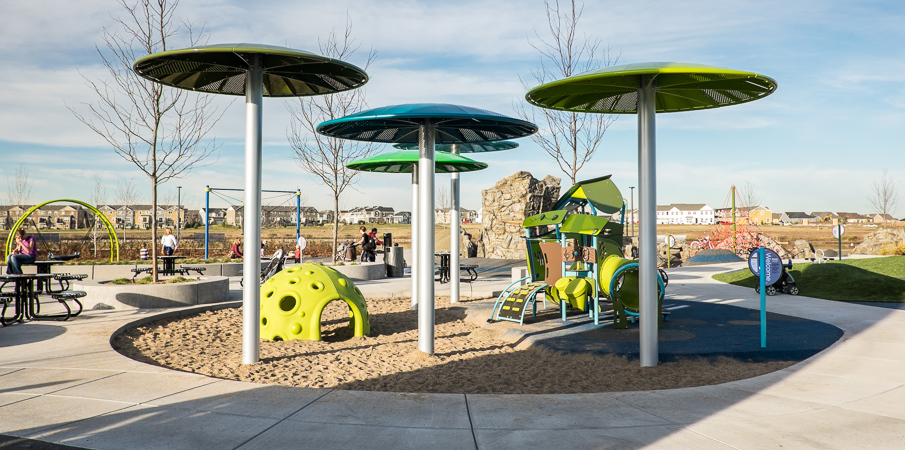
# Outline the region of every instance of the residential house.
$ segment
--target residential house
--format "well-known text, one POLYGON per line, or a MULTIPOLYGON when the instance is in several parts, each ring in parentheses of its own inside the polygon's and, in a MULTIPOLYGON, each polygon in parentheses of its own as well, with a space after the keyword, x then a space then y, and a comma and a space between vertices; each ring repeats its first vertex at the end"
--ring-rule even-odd
POLYGON ((838 212, 838 215, 841 223, 852 224, 869 223, 872 219, 868 216, 857 213, 838 212))
POLYGON ((15 205, 11 206, 4 206, 0 207, 0 214, 2 214, 2 229, 11 229, 15 222, 31 207, 20 205, 15 205))
POLYGON ((341 211, 340 216, 340 221, 348 224, 371 223, 388 223, 393 220, 394 210, 392 207, 372 206, 366 207, 358 207, 345 211, 341 211))
POLYGON ((715 221, 715 210, 706 204, 669 204, 671 205, 657 206, 657 224, 713 224, 715 221))
POLYGON ((294 206, 275 206, 263 205, 261 208, 261 222, 263 226, 286 226, 296 223, 297 213, 297 208, 294 206))
POLYGON ((797 225, 808 224, 812 224, 816 223, 817 219, 816 217, 803 212, 783 212, 780 216, 777 222, 784 225, 786 224, 797 225))
POLYGON ((464 223, 472 223, 476 222, 478 215, 478 211, 464 208, 460 208, 460 214, 464 223))
POLYGON ((879 223, 896 222, 897 220, 892 216, 888 214, 876 214, 870 217, 872 217, 872 222, 875 223, 879 223))
MULTIPOLYGON (((244 205, 232 205, 225 209, 224 210, 224 224, 231 226, 238 227, 242 227, 244 222, 244 205)), ((213 219, 211 223, 217 223, 213 219)), ((213 213, 213 207, 212 210, 213 213)))
POLYGON ((393 218, 393 223, 400 224, 411 224, 411 212, 407 211, 401 211, 394 213, 393 218))
POLYGON ((317 223, 323 224, 332 223, 334 219, 334 210, 323 210, 317 212, 317 223))
POLYGON ((212 225, 222 224, 226 222, 227 208, 210 208, 210 215, 207 214, 205 208, 201 208, 198 212, 201 224, 205 225, 208 219, 212 225))
POLYGON ((80 206, 76 206, 65 204, 49 204, 43 206, 32 213, 31 217, 40 229, 74 229, 87 227, 87 210, 80 206))
POLYGON ((771 225, 774 220, 774 214, 769 208, 762 206, 758 206, 748 211, 748 215, 749 223, 756 225, 771 225))

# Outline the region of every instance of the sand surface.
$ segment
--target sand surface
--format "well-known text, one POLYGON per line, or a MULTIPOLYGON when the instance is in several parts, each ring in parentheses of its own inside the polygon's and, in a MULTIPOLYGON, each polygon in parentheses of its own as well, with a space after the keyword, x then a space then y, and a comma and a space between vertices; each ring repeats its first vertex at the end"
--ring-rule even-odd
POLYGON ((325 308, 322 318, 322 341, 261 341, 260 363, 242 365, 242 308, 226 309, 160 321, 128 331, 114 338, 114 347, 125 355, 138 360, 178 370, 233 380, 304 387, 397 392, 531 394, 577 393, 666 389, 715 384, 752 377, 787 367, 797 361, 751 362, 724 357, 715 358, 689 357, 661 363, 655 367, 641 368, 637 359, 609 355, 579 354, 559 354, 543 349, 517 350, 513 345, 494 338, 496 330, 480 328, 464 321, 465 308, 437 299, 435 322, 435 354, 430 356, 418 351, 417 312, 409 310, 410 299, 368 299, 368 307, 371 318, 371 335, 357 339, 348 327, 348 308, 343 302, 333 302, 325 308))

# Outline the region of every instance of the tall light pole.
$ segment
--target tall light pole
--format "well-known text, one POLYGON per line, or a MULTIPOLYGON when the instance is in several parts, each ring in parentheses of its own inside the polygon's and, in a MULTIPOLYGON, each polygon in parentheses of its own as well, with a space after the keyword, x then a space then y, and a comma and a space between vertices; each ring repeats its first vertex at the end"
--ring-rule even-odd
POLYGON ((634 225, 636 218, 634 209, 633 202, 634 197, 633 192, 635 188, 634 186, 630 186, 630 197, 631 219, 631 236, 634 237, 635 232, 634 225))
POLYGON ((177 199, 177 240, 181 240, 181 186, 177 186, 177 192, 178 190, 177 199))

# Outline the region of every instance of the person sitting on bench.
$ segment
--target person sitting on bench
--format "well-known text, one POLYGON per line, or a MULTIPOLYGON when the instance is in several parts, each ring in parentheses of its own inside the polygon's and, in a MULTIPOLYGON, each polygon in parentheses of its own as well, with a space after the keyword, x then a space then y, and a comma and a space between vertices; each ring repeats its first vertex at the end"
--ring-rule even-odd
POLYGON ((21 228, 17 230, 16 239, 16 245, 12 255, 8 257, 7 274, 22 274, 21 264, 33 264, 36 260, 37 252, 35 239, 31 236, 26 236, 25 230, 21 228))

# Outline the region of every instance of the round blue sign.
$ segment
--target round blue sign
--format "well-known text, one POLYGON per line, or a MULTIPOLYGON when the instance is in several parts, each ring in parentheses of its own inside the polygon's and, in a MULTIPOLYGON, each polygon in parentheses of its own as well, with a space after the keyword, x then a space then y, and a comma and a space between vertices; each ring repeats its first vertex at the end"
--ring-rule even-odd
MULTIPOLYGON (((782 273, 782 261, 778 254, 770 249, 764 248, 765 258, 765 285, 771 285, 777 281, 778 281, 782 273)), ((750 253, 748 260, 748 264, 749 268, 754 275, 759 277, 760 267, 759 256, 760 252, 759 249, 750 253)))

